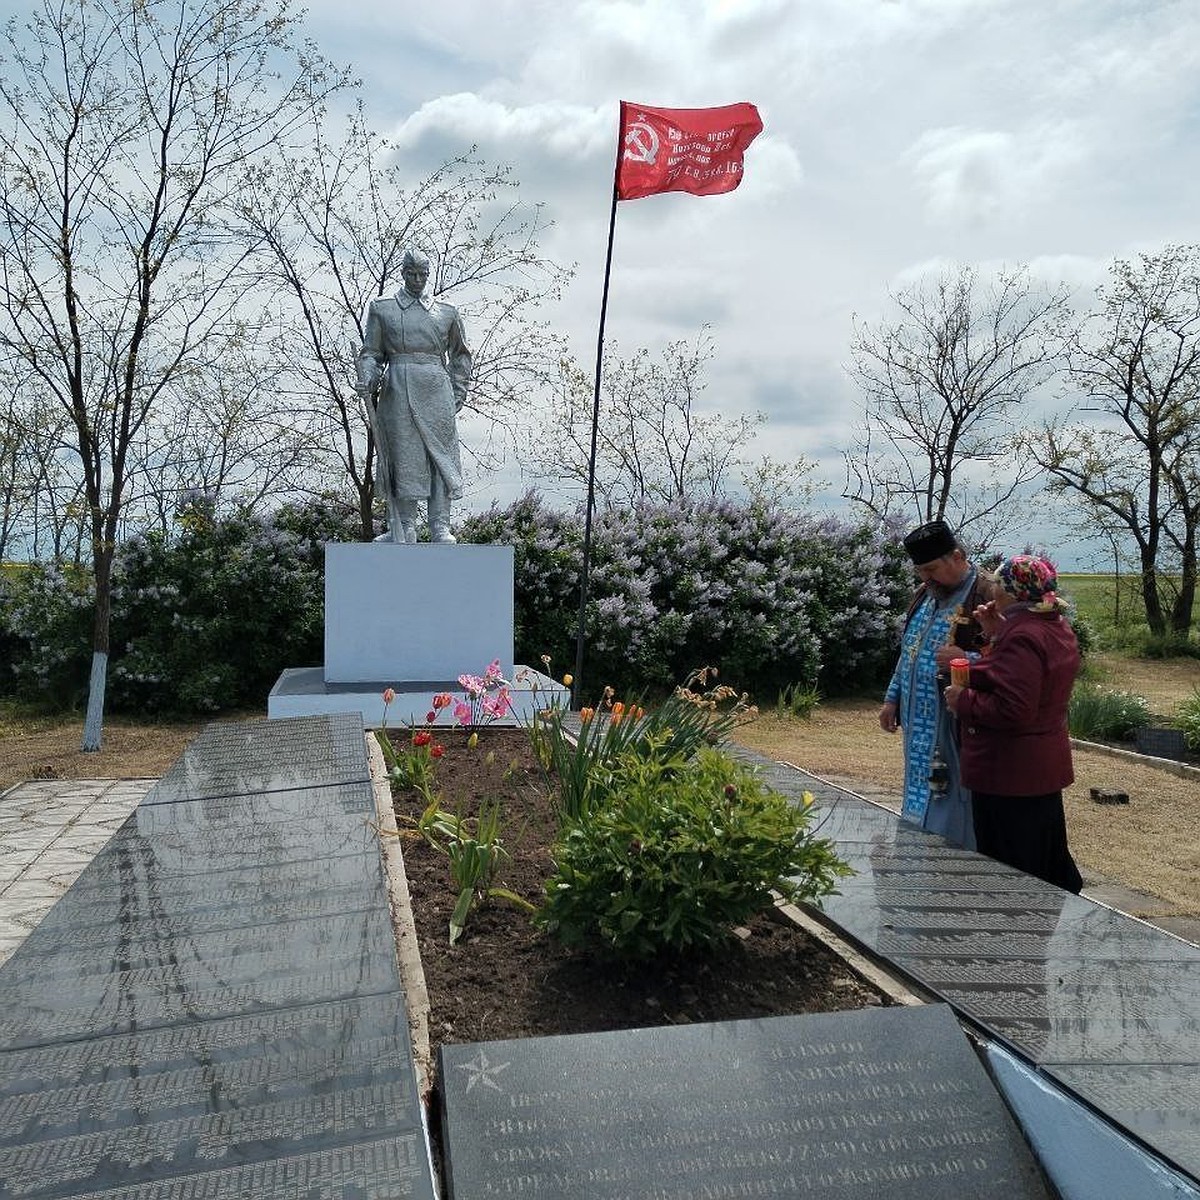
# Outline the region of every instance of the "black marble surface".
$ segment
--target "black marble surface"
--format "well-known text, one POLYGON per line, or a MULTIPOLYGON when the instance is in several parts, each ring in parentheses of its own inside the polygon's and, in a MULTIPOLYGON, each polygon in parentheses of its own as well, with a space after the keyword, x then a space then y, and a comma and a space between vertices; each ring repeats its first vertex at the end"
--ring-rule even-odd
POLYGON ((242 1198, 408 1196, 432 1200, 434 1191, 378 839, 361 722, 357 716, 209 726, 161 787, 154 789, 0 971, 0 1198, 94 1196, 172 1200, 242 1198))
POLYGON ((894 966, 1150 1147, 1184 1174, 1200 1180, 1200 1106, 1185 1080, 1200 1078, 1200 949, 1149 925, 1052 886, 900 821, 894 814, 798 770, 774 765, 769 770, 772 785, 790 795, 814 794, 814 823, 858 873, 839 884, 841 894, 823 899, 816 910, 849 937, 894 966))
POLYGON ((588 1198, 813 1195, 832 1200, 885 1196, 892 1200, 991 1200, 1048 1197, 1049 1193, 1021 1135, 948 1007, 932 1005, 450 1046, 441 1048, 442 1114, 450 1200, 479 1200, 491 1196, 544 1196, 588 1198))
POLYGON ((1048 1076, 1063 1085, 1098 1111, 1106 1114, 1149 1146, 1157 1149, 1174 1162, 1186 1164, 1200 1161, 1200 1072, 1193 1061, 1181 1064, 1125 1063, 1117 1070, 1109 1066, 1083 1063, 1051 1064, 1042 1068, 1048 1076))
POLYGON ((206 727, 141 802, 144 806, 223 796, 245 796, 257 793, 368 780, 362 720, 358 712, 254 722, 220 723, 206 727))

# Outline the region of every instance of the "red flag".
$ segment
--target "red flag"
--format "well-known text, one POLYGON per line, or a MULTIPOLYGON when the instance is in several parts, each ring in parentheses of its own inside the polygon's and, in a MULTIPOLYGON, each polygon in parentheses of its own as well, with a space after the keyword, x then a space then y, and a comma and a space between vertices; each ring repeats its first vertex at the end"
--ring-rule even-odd
POLYGON ((622 101, 620 116, 620 151, 617 169, 617 197, 625 201, 667 191, 682 191, 697 195, 719 194, 735 189, 742 178, 744 151, 764 127, 754 104, 742 103, 706 109, 670 109, 654 108, 622 101))

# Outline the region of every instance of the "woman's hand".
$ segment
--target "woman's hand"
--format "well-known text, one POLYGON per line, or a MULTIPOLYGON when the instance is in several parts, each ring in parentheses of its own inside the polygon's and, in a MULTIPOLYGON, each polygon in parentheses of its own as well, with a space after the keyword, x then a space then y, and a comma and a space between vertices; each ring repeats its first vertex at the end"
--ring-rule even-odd
POLYGON ((956 715, 959 698, 965 689, 959 685, 952 684, 944 689, 943 695, 947 708, 956 715))
POLYGON ((994 637, 1004 623, 1004 618, 996 609, 995 600, 990 600, 974 609, 972 616, 980 626, 985 636, 994 637))

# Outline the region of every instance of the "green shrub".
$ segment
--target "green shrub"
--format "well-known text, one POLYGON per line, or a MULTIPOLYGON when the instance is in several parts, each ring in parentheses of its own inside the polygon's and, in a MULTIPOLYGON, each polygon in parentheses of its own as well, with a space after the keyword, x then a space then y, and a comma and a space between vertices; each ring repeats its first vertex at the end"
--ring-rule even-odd
POLYGON ((1141 696, 1130 692, 1103 688, 1091 683, 1077 684, 1072 695, 1068 711, 1068 724, 1071 735, 1082 739, 1127 740, 1132 737, 1135 730, 1149 723, 1150 713, 1147 701, 1141 696))
POLYGON ((1138 649, 1141 657, 1159 660, 1183 657, 1200 658, 1200 643, 1191 640, 1187 634, 1172 633, 1157 635, 1146 633, 1140 642, 1138 649))
POLYGON ((1191 696, 1179 703, 1172 721, 1173 725, 1183 731, 1186 745, 1190 751, 1200 752, 1200 688, 1197 688, 1191 696))
POLYGON ((786 686, 780 690, 776 703, 776 714, 781 717, 789 716, 808 720, 819 705, 820 695, 818 687, 795 683, 786 686))
POLYGON ((546 886, 546 899, 535 920, 568 945, 590 944, 616 956, 639 959, 717 945, 728 937, 733 927, 773 904, 773 888, 793 900, 828 895, 849 869, 836 855, 831 843, 810 834, 807 808, 768 788, 750 770, 708 746, 691 759, 627 751, 614 763, 607 798, 567 832, 554 849, 555 869, 546 886))
POLYGON ((217 517, 202 497, 182 506, 172 536, 158 533, 132 538, 121 546, 114 565, 112 655, 108 693, 114 708, 147 712, 213 712, 233 707, 261 706, 282 668, 319 661, 323 631, 322 549, 308 533, 281 528, 271 521, 240 515, 217 517))
POLYGON ((0 578, 0 693, 56 712, 80 707, 86 701, 92 659, 94 614, 94 584, 86 572, 53 564, 32 563, 19 572, 6 572, 0 578))

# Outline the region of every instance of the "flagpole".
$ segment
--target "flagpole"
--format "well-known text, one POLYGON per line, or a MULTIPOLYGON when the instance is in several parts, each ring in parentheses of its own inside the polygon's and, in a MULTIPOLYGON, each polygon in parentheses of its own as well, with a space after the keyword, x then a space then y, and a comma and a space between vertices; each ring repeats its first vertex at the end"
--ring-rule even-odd
MULTIPOLYGON (((604 338, 618 198, 618 178, 622 149, 619 136, 614 176, 597 344, 592 420, 580 586, 580 599, 577 625, 576 650, 572 687, 572 704, 577 710, 580 706, 585 640, 585 616, 588 593, 593 515, 604 338)), ((624 125, 622 104, 622 130, 624 125)))

